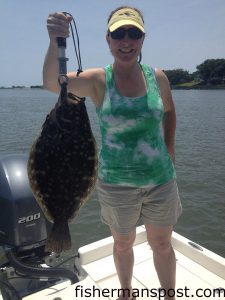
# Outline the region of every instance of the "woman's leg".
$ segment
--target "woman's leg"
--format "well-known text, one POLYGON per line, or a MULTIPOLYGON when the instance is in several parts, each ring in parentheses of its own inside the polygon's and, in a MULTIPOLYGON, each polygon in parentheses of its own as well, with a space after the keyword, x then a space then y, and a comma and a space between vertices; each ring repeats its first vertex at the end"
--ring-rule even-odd
MULTIPOLYGON (((147 238, 153 252, 153 257, 155 268, 157 272, 161 287, 167 291, 171 289, 175 290, 176 265, 176 261, 174 251, 171 244, 171 238, 173 226, 164 226, 166 227, 152 225, 150 224, 145 224, 146 229, 147 233, 147 238)), ((165 299, 174 300, 176 297, 170 297, 167 292, 165 299)), ((171 290, 169 294, 172 296, 174 292, 171 290)))
POLYGON ((113 252, 115 265, 121 286, 122 291, 120 295, 119 299, 132 299, 132 287, 131 285, 133 270, 134 261, 133 246, 136 234, 135 230, 127 234, 120 234, 115 231, 116 230, 111 229, 111 232, 114 239, 114 247, 113 252))

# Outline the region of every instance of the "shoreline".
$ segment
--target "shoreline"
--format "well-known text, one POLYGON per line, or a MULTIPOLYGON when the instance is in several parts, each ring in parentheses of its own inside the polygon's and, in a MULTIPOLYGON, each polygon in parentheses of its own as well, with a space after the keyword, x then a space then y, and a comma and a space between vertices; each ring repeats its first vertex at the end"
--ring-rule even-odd
MULTIPOLYGON (((209 86, 205 85, 199 86, 193 86, 175 85, 171 85, 171 90, 225 90, 225 85, 221 85, 209 86)), ((24 87, 17 86, 19 87, 0 87, 0 90, 5 90, 22 89, 39 89, 44 90, 44 87, 42 86, 34 86, 28 87, 22 86, 24 87)))
POLYGON ((44 89, 44 87, 42 86, 37 86, 39 85, 35 86, 29 86, 31 87, 23 86, 19 86, 5 87, 0 87, 0 90, 11 89, 44 89))
POLYGON ((218 86, 214 87, 210 86, 211 87, 205 86, 192 87, 178 86, 171 86, 171 90, 225 90, 225 86, 218 86))

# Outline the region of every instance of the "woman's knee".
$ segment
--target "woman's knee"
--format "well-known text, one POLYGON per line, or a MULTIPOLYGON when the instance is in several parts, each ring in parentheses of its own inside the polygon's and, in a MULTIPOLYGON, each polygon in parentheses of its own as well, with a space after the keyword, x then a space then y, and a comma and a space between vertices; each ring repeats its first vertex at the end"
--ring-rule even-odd
POLYGON ((167 255, 171 252, 173 248, 172 247, 171 241, 166 239, 167 240, 163 240, 159 239, 160 240, 149 241, 149 243, 154 254, 163 255, 167 255))
POLYGON ((118 252, 125 252, 130 250, 131 249, 132 249, 135 239, 136 235, 135 231, 130 232, 132 233, 124 234, 120 234, 116 232, 113 230, 111 230, 114 241, 114 250, 116 250, 118 252))
POLYGON ((155 254, 164 255, 165 255, 169 254, 172 250, 171 238, 172 232, 172 227, 170 226, 166 227, 162 227, 156 226, 148 225, 146 226, 147 234, 147 239, 150 246, 155 254))

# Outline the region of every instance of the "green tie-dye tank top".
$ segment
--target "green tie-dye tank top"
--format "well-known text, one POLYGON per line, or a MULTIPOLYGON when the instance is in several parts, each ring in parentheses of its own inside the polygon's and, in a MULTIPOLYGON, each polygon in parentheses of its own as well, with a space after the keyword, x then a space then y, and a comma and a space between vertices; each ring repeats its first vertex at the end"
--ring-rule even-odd
POLYGON ((100 127, 102 138, 102 142, 99 157, 99 179, 106 183, 130 186, 136 186, 157 185, 162 184, 175 177, 175 170, 173 164, 165 146, 161 129, 163 114, 163 104, 155 77, 154 71, 146 65, 142 64, 140 65, 145 76, 147 87, 147 92, 145 96, 141 97, 133 98, 121 96, 115 85, 113 74, 112 65, 105 66, 106 81, 105 96, 102 106, 96 110, 99 118, 100 127))

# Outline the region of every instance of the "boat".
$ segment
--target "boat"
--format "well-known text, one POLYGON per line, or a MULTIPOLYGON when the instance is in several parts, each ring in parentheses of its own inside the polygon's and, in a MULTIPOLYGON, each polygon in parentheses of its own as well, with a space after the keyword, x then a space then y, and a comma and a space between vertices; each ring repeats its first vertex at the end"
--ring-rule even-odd
MULTIPOLYGON (((225 299, 225 259, 175 232, 172 233, 172 242, 175 252, 177 264, 177 281, 175 291, 170 290, 170 294, 176 293, 177 299, 225 299)), ((71 286, 68 281, 54 286, 24 298, 24 300, 57 300, 61 299, 65 300, 80 299, 116 299, 120 290, 120 286, 114 265, 112 253, 113 249, 113 237, 109 237, 84 246, 79 249, 79 259, 81 267, 86 273, 85 278, 71 286)), ((146 232, 144 226, 137 227, 137 234, 134 247, 135 262, 132 285, 134 294, 138 296, 136 299, 163 299, 164 291, 159 289, 160 285, 154 267, 153 262, 152 251, 146 240, 146 232)))
MULTIPOLYGON (((0 252, 0 289, 2 293, 0 300, 39 300, 106 299, 116 300, 121 291, 113 260, 113 240, 111 236, 78 248, 78 257, 75 262, 76 270, 72 271, 56 267, 52 261, 54 261, 54 253, 44 253, 44 247, 47 236, 49 224, 37 205, 29 187, 26 168, 27 155, 7 155, 0 158, 0 201, 1 205, 0 216, 0 243, 7 260, 2 264, 0 252), (32 278, 38 276, 38 281, 32 278)), ((177 269, 175 290, 166 291, 172 295, 176 295, 176 299, 225 299, 225 258, 205 248, 173 231, 172 238, 172 243, 175 250, 177 269)), ((152 251, 147 241, 145 227, 138 226, 134 249, 135 262, 132 283, 134 296, 138 299, 164 299, 165 291, 160 286, 154 266, 152 251)))

